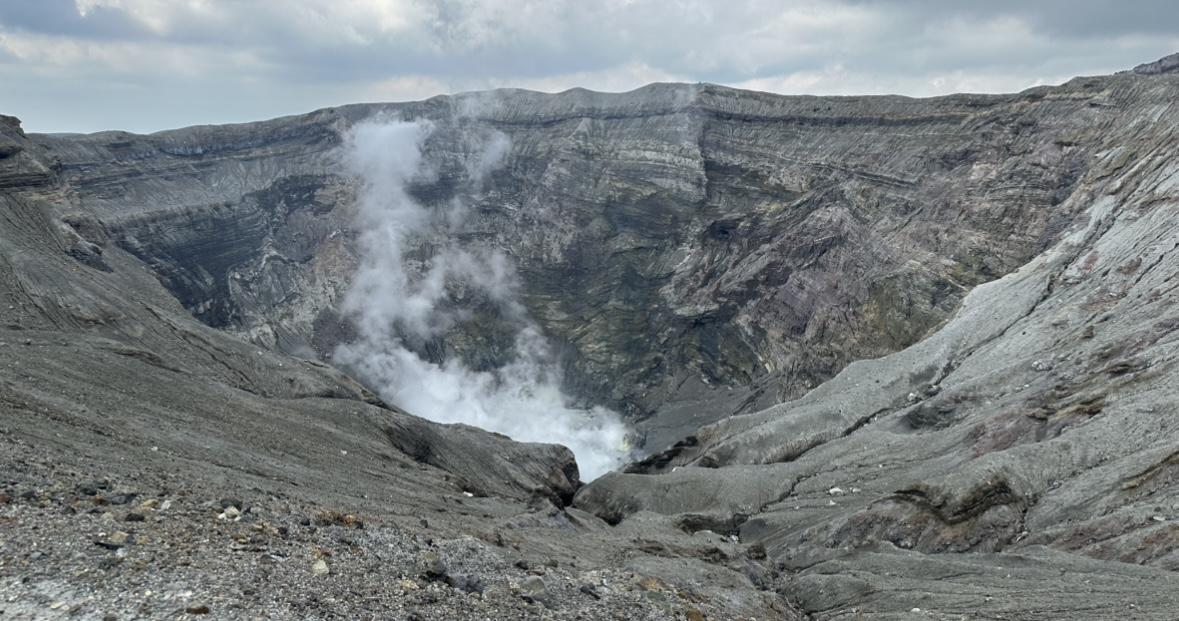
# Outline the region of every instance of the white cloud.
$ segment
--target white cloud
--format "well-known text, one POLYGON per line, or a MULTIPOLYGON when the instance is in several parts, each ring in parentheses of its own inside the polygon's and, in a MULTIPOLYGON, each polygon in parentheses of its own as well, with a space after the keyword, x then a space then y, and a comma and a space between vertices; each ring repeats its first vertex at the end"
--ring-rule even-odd
POLYGON ((280 3, 191 0, 44 0, 0 4, 0 81, 22 87, 0 90, 0 111, 21 116, 36 130, 97 129, 121 124, 131 130, 149 130, 191 123, 234 121, 292 113, 356 100, 415 99, 439 93, 507 86, 556 91, 578 86, 607 91, 627 90, 651 81, 707 81, 785 93, 840 94, 890 92, 921 96, 962 90, 1005 90, 1130 67, 1179 49, 1179 5, 1163 0, 1088 2, 995 0, 991 2, 903 0, 603 0, 286 0, 280 3), (137 116, 119 110, 126 105, 142 106, 137 116), (85 108, 65 105, 70 101, 87 101, 85 108), (128 88, 138 93, 134 104, 127 99, 128 88))

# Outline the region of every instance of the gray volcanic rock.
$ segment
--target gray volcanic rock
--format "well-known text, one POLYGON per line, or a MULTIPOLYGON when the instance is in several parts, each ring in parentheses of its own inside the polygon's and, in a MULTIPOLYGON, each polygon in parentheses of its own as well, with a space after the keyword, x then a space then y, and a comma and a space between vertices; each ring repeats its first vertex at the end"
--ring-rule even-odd
MULTIPOLYGON (((556 445, 523 444, 476 428, 433 424, 381 403, 359 384, 325 364, 283 355, 197 322, 157 279, 160 273, 115 242, 120 229, 79 204, 73 189, 54 172, 50 154, 25 138, 12 120, 1 135, 23 161, 0 172, 0 334, 0 517, 5 536, 0 544, 0 612, 18 619, 66 613, 86 617, 151 618, 204 611, 219 617, 480 619, 581 618, 667 619, 693 609, 717 619, 800 615, 787 600, 731 569, 721 582, 700 581, 718 562, 738 562, 742 546, 716 536, 686 539, 669 519, 636 520, 645 545, 630 549, 640 533, 624 538, 595 516, 566 507, 580 483, 571 451, 556 445), (549 600, 531 604, 513 592, 530 575, 512 564, 517 559, 546 570, 549 600), (455 579, 436 583, 418 577, 419 554, 442 554, 455 579), (93 256, 73 252, 80 239, 93 244, 93 256), (578 589, 586 582, 596 584, 593 599, 578 589), (680 560, 665 567, 656 560, 668 555, 680 560)), ((145 243, 165 245, 187 237, 165 226, 145 243)))
MULTIPOLYGON (((617 96, 576 90, 552 96, 510 90, 437 98, 414 104, 350 106, 256 124, 192 128, 144 136, 119 133, 35 138, 60 164, 79 209, 101 222, 115 243, 147 263, 188 310, 207 324, 228 329, 266 347, 324 359, 353 332, 337 309, 355 265, 350 179, 342 176, 334 147, 351 123, 381 113, 431 121, 436 127, 424 150, 438 177, 413 188, 417 199, 441 209, 458 196, 472 205, 462 241, 503 249, 520 273, 522 302, 565 356, 567 390, 589 402, 606 405, 645 420, 649 449, 660 449, 702 423, 802 394, 857 359, 879 356, 911 344, 945 321, 969 288, 1007 273, 1050 245, 1076 214, 1062 205, 1116 112, 1109 104, 1111 83, 1097 79, 1007 96, 959 96, 922 100, 893 97, 782 97, 704 85, 658 84, 617 96), (509 136, 512 146, 503 167, 478 186, 467 183, 472 136, 495 129, 509 136)), ((431 360, 455 353, 477 369, 501 365, 512 345, 490 304, 437 341, 416 345, 431 360)), ((424 235, 415 256, 428 262, 437 239, 424 235)))
POLYGON ((1105 83, 1119 120, 1102 136, 1086 171, 1060 209, 1083 215, 1053 247, 1013 273, 971 291, 947 325, 920 343, 888 357, 854 363, 801 399, 706 426, 678 446, 632 467, 630 474, 609 474, 581 491, 574 504, 616 522, 643 510, 678 516, 710 511, 716 520, 739 515, 741 541, 762 545, 781 566, 792 568, 802 607, 827 619, 862 614, 899 615, 913 606, 937 616, 967 614, 977 618, 1117 618, 1115 599, 1154 619, 1174 614, 1178 541, 1174 536, 1179 494, 1171 475, 1179 429, 1173 422, 1179 317, 1172 302, 1179 273, 1179 210, 1179 121, 1173 103, 1179 80, 1165 76, 1149 79, 1116 77, 1105 83))
MULTIPOLYGON (((430 618, 1004 618, 1173 618, 1179 606, 1179 515, 1175 284, 1179 281, 1179 76, 1149 71, 1088 78, 1005 96, 811 98, 774 96, 705 85, 653 85, 628 94, 493 92, 402 104, 351 106, 254 124, 184 129, 150 135, 24 136, 16 119, 0 117, 0 491, 0 608, 13 615, 165 616, 192 609, 222 616, 430 618), (352 336, 337 307, 357 259, 351 223, 356 182, 341 173, 337 147, 348 126, 382 111, 435 123, 424 153, 437 175, 410 188, 418 201, 440 207, 459 197, 473 206, 461 241, 502 247, 518 266, 525 306, 566 354, 568 387, 584 399, 626 409, 648 434, 649 457, 582 487, 569 450, 520 442, 473 428, 432 424, 401 411, 318 359, 352 336), (504 167, 479 185, 467 173, 477 136, 495 129, 513 141, 504 167)), ((497 365, 508 352, 489 304, 436 342, 415 344, 429 357, 457 352, 476 368, 497 365)), ((425 262, 436 239, 426 234, 412 255, 425 262)))
POLYGON ((1175 53, 1150 63, 1146 63, 1136 66, 1132 71, 1137 74, 1148 75, 1179 72, 1179 53, 1175 53))

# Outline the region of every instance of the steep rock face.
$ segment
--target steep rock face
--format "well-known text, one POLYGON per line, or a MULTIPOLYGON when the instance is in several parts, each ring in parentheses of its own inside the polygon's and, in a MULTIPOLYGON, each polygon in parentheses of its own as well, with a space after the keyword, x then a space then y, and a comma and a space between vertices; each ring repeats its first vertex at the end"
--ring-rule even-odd
POLYGON ((805 593, 802 607, 836 619, 854 608, 866 614, 896 614, 914 605, 943 615, 1089 617, 1091 606, 1112 592, 1122 592, 1150 615, 1172 615, 1179 543, 1175 536, 1179 494, 1173 474, 1179 431, 1174 414, 1178 316, 1173 301, 1179 274, 1179 147, 1178 78, 1162 76, 1112 79, 1119 122, 1104 133, 1085 174, 1059 209, 1083 215, 1054 246, 1010 275, 972 290, 947 325, 916 345, 881 359, 857 362, 801 399, 704 427, 672 449, 588 486, 575 503, 615 522, 645 510, 674 515, 711 514, 714 522, 738 521, 741 540, 763 544, 771 558, 798 571, 791 580, 805 593), (1099 589, 1087 587, 1095 570, 1112 576, 1099 589), (922 605, 913 601, 912 592, 938 591, 922 605), (1142 573, 1122 563, 1142 564, 1162 571, 1142 573))
MULTIPOLYGON (((1098 136, 1116 120, 1125 91, 1103 77, 1010 96, 958 96, 935 99, 779 97, 704 85, 656 85, 618 96, 575 91, 550 96, 520 91, 501 91, 397 105, 353 106, 256 124, 194 128, 145 136, 116 133, 36 139, 59 163, 78 205, 107 228, 115 243, 149 263, 169 289, 200 319, 280 350, 325 356, 352 332, 336 310, 356 261, 351 229, 351 181, 342 174, 335 150, 348 125, 381 112, 436 124, 425 153, 438 178, 414 187, 416 198, 441 209, 458 197, 471 205, 463 241, 505 249, 521 275, 523 302, 565 355, 568 389, 586 399, 644 417, 655 449, 700 423, 800 394, 854 360, 881 355, 913 343, 946 319, 968 289, 1012 270, 1048 246, 1075 215, 1061 203, 1085 168, 1098 136), (477 188, 463 182, 472 133, 493 129, 505 133, 513 144, 503 167, 477 188)), ((460 355, 479 368, 503 363, 491 314, 479 313, 437 342, 421 345, 425 356, 460 355)), ((416 253, 428 262, 432 243, 426 235, 416 253)))
MULTIPOLYGON (((117 241, 136 225, 84 206, 47 151, 22 134, 15 118, 0 123, 0 148, 21 158, 0 169, 0 407, 0 521, 4 526, 0 570, 5 614, 38 619, 68 605, 69 614, 87 617, 263 614, 275 618, 359 617, 453 619, 550 617, 618 616, 656 620, 689 613, 717 618, 802 618, 788 599, 762 587, 768 568, 745 558, 742 545, 716 535, 687 538, 671 520, 657 516, 628 525, 629 537, 587 513, 566 507, 580 483, 572 453, 561 445, 520 443, 473 427, 434 424, 381 403, 354 381, 325 364, 282 355, 196 321, 173 293, 208 284, 196 270, 167 272, 186 251, 208 257, 233 255, 233 244, 217 246, 213 234, 184 235, 181 228, 208 222, 180 208, 140 230, 139 245, 117 241), (530 568, 546 568, 540 590, 522 598, 516 591, 530 568)), ((225 226, 252 221, 224 205, 218 215, 225 226)), ((236 240, 251 235, 244 224, 236 240)))
MULTIPOLYGON (((787 395, 806 386, 799 357, 894 349, 930 331, 928 337, 886 357, 855 362, 800 398, 706 425, 671 448, 578 490, 569 451, 550 445, 524 445, 471 428, 436 426, 389 407, 335 369, 274 350, 329 350, 349 334, 334 308, 355 260, 348 230, 353 182, 340 174, 334 155, 341 131, 384 107, 359 106, 250 125, 180 130, 148 136, 25 137, 14 119, 0 121, 0 468, 33 493, 16 504, 6 490, 1 511, 12 521, 61 501, 55 496, 96 472, 217 498, 224 488, 256 496, 281 512, 284 502, 364 511, 426 540, 473 535, 495 547, 500 575, 547 558, 588 573, 624 568, 651 597, 624 599, 604 590, 574 596, 625 603, 633 619, 707 615, 711 618, 1125 618, 1171 619, 1179 608, 1175 400, 1179 211, 1178 77, 1129 73, 1009 96, 925 100, 780 98, 714 88, 660 85, 629 95, 502 93, 387 107, 438 125, 426 151, 439 176, 411 189, 420 200, 440 206, 460 194, 474 205, 467 240, 506 247, 520 268, 526 302, 553 337, 568 342, 571 379, 587 396, 667 395, 710 404, 707 412, 665 409, 683 420, 654 429, 667 438, 689 421, 757 407, 756 389, 780 380, 787 395), (514 143, 506 167, 477 189, 462 180, 471 131, 507 132, 514 143), (800 334, 787 329, 801 306, 809 320, 800 334), (822 316, 847 330, 809 333, 822 316), (255 340, 250 343, 195 321, 190 314, 255 340), (725 380, 754 387, 746 392, 708 389, 725 380), (628 362, 648 351, 678 363, 628 362)), ((0 565, 0 575, 17 594, 142 591, 143 566, 110 564, 101 579, 66 563, 49 572, 26 570, 37 542, 32 537, 4 543, 19 561, 0 565)), ((450 348, 493 365, 477 318, 426 349, 450 348)), ((171 585, 191 576, 163 552, 138 558, 171 585)), ((346 536, 348 548, 374 554, 392 547, 378 525, 372 538, 346 536)), ((295 575, 286 568, 243 574, 250 589, 295 575)), ((384 584, 366 594, 379 601, 409 597, 384 584)), ((187 528, 221 537, 199 510, 187 528)), ((559 600, 554 617, 577 618, 578 605, 559 600)), ((49 520, 20 531, 45 536, 49 520)), ((415 253, 429 258, 429 236, 415 253)))
MULTIPOLYGON (((71 193, 52 170, 51 155, 25 138, 13 119, 0 145, 15 145, 24 159, 0 175, 8 190, 0 194, 0 346, 4 352, 0 373, 0 404, 7 433, 26 433, 86 457, 127 446, 174 446, 183 459, 251 463, 257 471, 273 473, 287 469, 311 472, 327 445, 360 440, 387 458, 375 478, 402 476, 396 464, 428 464, 432 470, 412 486, 430 490, 442 476, 501 497, 527 499, 537 492, 557 498, 570 496, 578 485, 576 466, 568 449, 547 445, 520 445, 494 434, 458 426, 438 434, 432 424, 384 405, 356 382, 325 364, 281 356, 195 322, 141 261, 112 242, 111 228, 79 209, 71 193), (312 450, 305 450, 324 439, 315 431, 319 419, 333 420, 340 437, 312 450), (250 441, 269 435, 273 444, 259 448, 250 441), (94 443, 95 435, 119 440, 94 443)), ((193 239, 167 232, 188 223, 177 217, 153 243, 166 244, 172 239, 193 239)))

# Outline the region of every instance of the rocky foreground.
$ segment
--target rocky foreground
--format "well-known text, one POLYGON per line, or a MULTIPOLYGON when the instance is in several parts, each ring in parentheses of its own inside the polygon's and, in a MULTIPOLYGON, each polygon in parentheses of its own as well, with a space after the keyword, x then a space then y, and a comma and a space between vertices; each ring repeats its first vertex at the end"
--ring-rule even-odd
MULTIPOLYGON (((515 245, 527 305, 547 332, 570 345, 569 377, 586 399, 638 403, 649 457, 583 486, 570 453, 559 446, 520 444, 476 429, 432 424, 388 406, 336 369, 294 351, 322 351, 348 336, 332 307, 355 260, 346 248, 349 182, 326 173, 342 129, 375 110, 357 106, 257 124, 133 135, 27 136, 6 116, 0 129, 0 618, 211 618, 1174 619, 1179 611, 1179 338, 1175 288, 1179 285, 1179 77, 1166 59, 1122 75, 1085 78, 1009 96, 938 98, 786 98, 706 86, 658 85, 623 95, 500 93, 390 107, 449 127, 431 147, 445 174, 417 194, 444 203, 458 191, 444 164, 462 150, 463 127, 490 125, 512 137, 508 171, 472 197, 481 214, 474 235, 505 240, 547 216, 532 242, 515 245)), ((478 359, 478 348, 478 319, 438 344, 478 359)))

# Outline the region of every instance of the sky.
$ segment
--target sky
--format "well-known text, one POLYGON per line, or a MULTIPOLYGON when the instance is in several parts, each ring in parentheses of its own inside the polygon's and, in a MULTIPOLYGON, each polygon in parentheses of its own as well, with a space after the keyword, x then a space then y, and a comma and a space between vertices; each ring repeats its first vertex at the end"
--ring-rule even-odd
POLYGON ((554 93, 576 86, 604 91, 626 91, 654 81, 708 82, 786 94, 894 94, 930 96, 955 92, 1013 92, 1035 85, 1060 83, 1074 76, 1111 73, 1179 51, 1179 3, 1174 0, 797 0, 0 0, 0 113, 21 117, 27 132, 85 132, 113 129, 143 132, 196 124, 252 121, 353 102, 418 100, 438 94, 515 86, 554 93))

